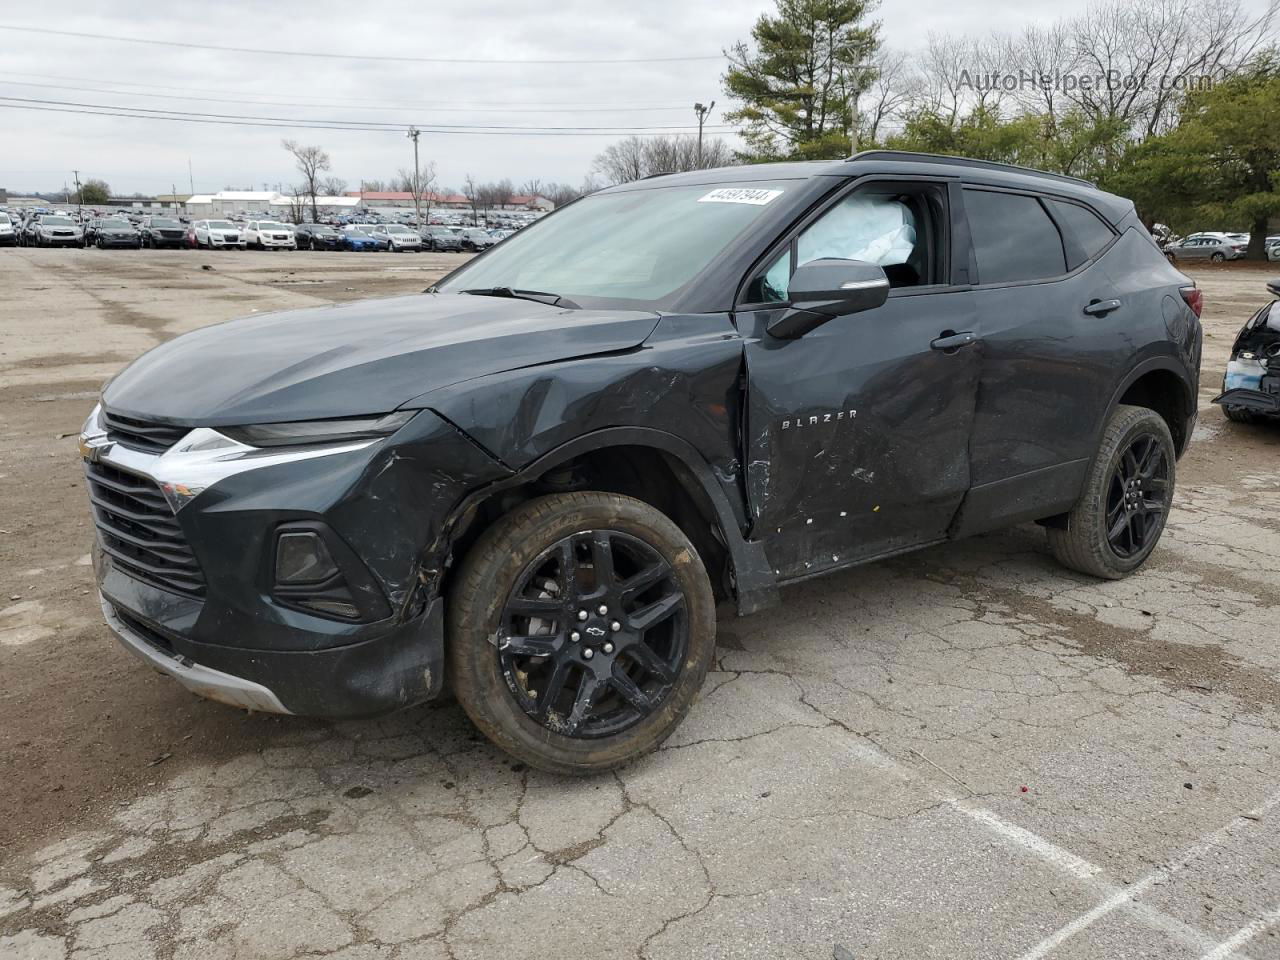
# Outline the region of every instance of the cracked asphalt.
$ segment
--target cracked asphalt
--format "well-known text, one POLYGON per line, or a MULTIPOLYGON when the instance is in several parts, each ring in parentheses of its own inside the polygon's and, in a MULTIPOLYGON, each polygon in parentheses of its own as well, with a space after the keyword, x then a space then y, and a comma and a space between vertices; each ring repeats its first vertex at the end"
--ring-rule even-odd
POLYGON ((741 620, 722 610, 717 664, 687 721, 658 753, 611 776, 571 782, 528 770, 490 748, 450 701, 371 721, 333 723, 248 716, 196 700, 117 649, 98 617, 85 555, 91 538, 72 438, 104 377, 160 338, 244 312, 420 288, 449 265, 449 257, 352 256, 0 250, 0 485, 5 505, 0 556, 0 958, 20 960, 229 960, 483 958, 1043 958, 1280 959, 1280 429, 1229 424, 1211 404, 1236 327, 1265 300, 1264 273, 1235 265, 1196 271, 1207 298, 1201 427, 1179 470, 1176 507, 1154 560, 1130 580, 1102 584, 1057 568, 1034 525, 952 544, 787 589, 783 607, 741 620))

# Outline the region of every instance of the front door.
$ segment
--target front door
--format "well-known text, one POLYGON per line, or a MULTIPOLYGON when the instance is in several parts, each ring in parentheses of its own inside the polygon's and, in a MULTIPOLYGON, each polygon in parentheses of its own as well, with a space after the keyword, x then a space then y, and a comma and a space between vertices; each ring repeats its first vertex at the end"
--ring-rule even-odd
POLYGON ((880 182, 862 186, 841 198, 797 232, 746 290, 748 302, 737 312, 739 327, 747 336, 746 473, 754 539, 762 540, 779 578, 792 579, 942 539, 969 485, 969 442, 980 370, 979 352, 963 335, 977 330, 972 292, 952 284, 946 253, 949 234, 945 186, 880 182), (795 265, 824 257, 865 260, 883 265, 892 285, 888 301, 877 309, 834 319, 797 340, 775 340, 764 328, 784 308, 785 286, 795 265))

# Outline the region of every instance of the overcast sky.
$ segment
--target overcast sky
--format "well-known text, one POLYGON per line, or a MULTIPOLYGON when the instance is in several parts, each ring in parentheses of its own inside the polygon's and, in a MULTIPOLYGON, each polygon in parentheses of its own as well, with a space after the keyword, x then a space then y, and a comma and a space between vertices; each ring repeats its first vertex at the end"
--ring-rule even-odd
MULTIPOLYGON (((720 124, 722 48, 749 36, 750 26, 771 0, 521 0, 306 2, 103 0, 89 3, 0 4, 0 25, 89 33, 94 39, 0 29, 0 97, 62 102, 67 111, 91 104, 228 115, 401 124, 385 131, 293 130, 15 110, 0 99, 0 186, 13 191, 58 188, 73 171, 107 180, 116 193, 187 191, 189 159, 196 191, 286 185, 299 179, 279 141, 285 136, 324 146, 333 158, 333 173, 357 188, 361 178, 388 178, 413 161, 403 126, 431 124, 560 127, 677 127, 694 125, 693 101, 719 100, 709 124, 720 124), (153 46, 102 39, 103 35, 215 45, 374 56, 504 60, 508 63, 433 63, 311 58, 153 46), (712 59, 657 63, 536 64, 518 61, 705 56, 712 59)), ((469 172, 479 181, 508 177, 518 186, 529 177, 580 183, 600 149, 621 135, 423 133, 420 143, 423 161, 435 161, 440 185, 458 187, 469 172)), ((922 44, 925 32, 1015 31, 1030 21, 1052 19, 1065 9, 1052 0, 890 0, 877 13, 887 45, 909 49, 922 44)))

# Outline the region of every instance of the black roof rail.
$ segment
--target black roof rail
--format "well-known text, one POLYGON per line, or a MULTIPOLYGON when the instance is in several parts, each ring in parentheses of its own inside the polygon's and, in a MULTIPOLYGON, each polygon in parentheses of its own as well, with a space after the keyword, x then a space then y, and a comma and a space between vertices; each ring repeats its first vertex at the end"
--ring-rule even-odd
POLYGON ((1054 179, 1096 188, 1096 183, 1084 179, 1015 164, 969 158, 906 151, 884 150, 866 150, 847 158, 847 162, 865 160, 891 160, 895 161, 948 164, 1016 173, 1054 179))

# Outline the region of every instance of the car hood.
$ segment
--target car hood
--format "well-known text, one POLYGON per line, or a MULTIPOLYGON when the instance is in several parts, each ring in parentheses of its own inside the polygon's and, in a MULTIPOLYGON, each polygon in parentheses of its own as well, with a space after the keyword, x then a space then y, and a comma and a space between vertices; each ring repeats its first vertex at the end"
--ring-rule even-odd
POLYGON ((459 294, 420 294, 262 315, 210 326, 174 339, 144 354, 109 383, 102 396, 105 406, 122 415, 194 426, 208 426, 318 419, 388 412, 442 387, 502 371, 640 346, 658 324, 658 314, 638 311, 571 310, 526 300, 459 294))

